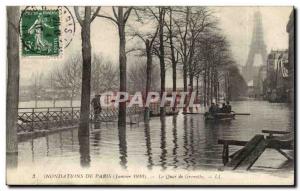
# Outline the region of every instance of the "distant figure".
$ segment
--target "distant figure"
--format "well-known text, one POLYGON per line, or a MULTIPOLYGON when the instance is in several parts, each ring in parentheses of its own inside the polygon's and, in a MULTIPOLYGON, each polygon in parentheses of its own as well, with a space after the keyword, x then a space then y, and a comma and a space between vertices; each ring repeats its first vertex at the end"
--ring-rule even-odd
POLYGON ((102 96, 98 95, 94 95, 96 96, 92 99, 91 104, 93 106, 94 114, 94 120, 97 121, 102 110, 100 101, 100 97, 102 96))
POLYGON ((224 103, 223 102, 222 107, 220 110, 221 113, 228 113, 228 108, 226 104, 224 103))
MULTIPOLYGON (((225 110, 226 110, 226 113, 230 113, 232 111, 232 108, 230 104, 229 101, 226 102, 226 106, 225 107, 227 108, 225 110)), ((225 105, 225 104, 224 105, 225 105)))
POLYGON ((212 103, 209 109, 209 113, 214 114, 216 114, 218 111, 218 106, 214 103, 212 103))

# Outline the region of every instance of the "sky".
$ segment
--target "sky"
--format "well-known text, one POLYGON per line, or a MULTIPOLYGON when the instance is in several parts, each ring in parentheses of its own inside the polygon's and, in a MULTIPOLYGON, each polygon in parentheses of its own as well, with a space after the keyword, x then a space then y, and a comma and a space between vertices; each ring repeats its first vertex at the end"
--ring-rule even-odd
MULTIPOLYGON (((285 7, 282 6, 278 7, 210 7, 215 13, 219 20, 219 25, 230 44, 234 59, 240 65, 244 65, 247 58, 252 35, 253 25, 253 13, 258 10, 262 13, 262 19, 264 34, 264 39, 268 53, 272 49, 287 49, 288 45, 288 35, 286 31, 286 26, 292 7, 285 7)), ((48 58, 50 57, 41 58, 21 56, 20 72, 21 86, 30 83, 31 76, 35 73, 42 73, 46 74, 53 68, 60 67, 70 56, 74 55, 81 54, 81 45, 80 26, 75 17, 72 6, 70 9, 75 21, 75 33, 69 46, 63 50, 63 55, 57 58, 48 58)), ((111 21, 101 18, 96 18, 91 25, 91 34, 92 54, 101 55, 116 64, 118 63, 118 44, 119 42, 117 28, 111 21)), ((171 87, 171 78, 170 71, 167 71, 167 75, 166 79, 167 87, 171 87)), ((108 13, 111 8, 109 7, 103 7, 100 12, 108 13)), ((130 66, 131 59, 128 59, 127 65, 130 66)), ((257 56, 255 60, 260 59, 257 56)))

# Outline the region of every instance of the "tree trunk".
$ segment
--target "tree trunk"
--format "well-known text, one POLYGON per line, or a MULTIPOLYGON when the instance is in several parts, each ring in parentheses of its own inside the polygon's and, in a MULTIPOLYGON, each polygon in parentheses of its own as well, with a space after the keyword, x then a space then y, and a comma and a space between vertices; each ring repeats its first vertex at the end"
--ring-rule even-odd
MULTIPOLYGON (((187 76, 188 68, 188 58, 187 45, 188 47, 187 40, 187 34, 188 26, 190 21, 189 19, 190 9, 187 5, 186 10, 185 27, 185 32, 184 36, 182 40, 183 40, 183 86, 184 92, 187 92, 187 80, 188 74, 187 76)), ((187 97, 185 97, 184 102, 185 107, 184 105, 183 111, 184 113, 187 112, 186 101, 187 103, 187 97)))
MULTIPOLYGON (((194 76, 192 72, 190 73, 189 74, 189 87, 190 85, 189 94, 189 100, 188 101, 190 102, 191 97, 193 90, 193 86, 194 76)), ((193 112, 193 107, 189 107, 189 112, 193 112)), ((188 102, 187 104, 189 104, 188 102)))
POLYGON ((213 70, 214 69, 210 68, 210 87, 209 85, 210 89, 210 101, 212 104, 213 100, 213 70))
POLYGON ((211 78, 210 80, 211 76, 211 71, 209 70, 211 70, 209 66, 208 68, 208 72, 207 83, 208 81, 207 88, 207 103, 209 106, 211 101, 212 103, 211 96, 211 78))
MULTIPOLYGON (((145 100, 147 99, 149 91, 150 91, 151 84, 152 66, 152 48, 148 39, 146 41, 146 46, 147 62, 146 69, 146 85, 145 96, 145 100)), ((149 106, 147 106, 145 107, 144 116, 144 120, 147 121, 149 120, 150 114, 150 110, 149 106)), ((145 101, 144 102, 145 104, 145 101)))
MULTIPOLYGON (((160 8, 159 17, 159 38, 160 46, 159 44, 160 58, 159 56, 160 63, 160 67, 161 85, 160 98, 162 98, 162 96, 165 91, 165 71, 164 50, 164 24, 165 10, 164 8, 160 8)), ((160 107, 160 116, 165 115, 165 107, 160 107)))
POLYGON ((227 77, 228 83, 227 81, 228 87, 228 91, 227 89, 228 93, 228 100, 226 101, 231 101, 231 85, 230 76, 229 71, 227 76, 228 78, 227 77))
POLYGON ((72 90, 70 102, 70 107, 73 107, 73 100, 74 94, 72 90))
MULTIPOLYGON (((127 71, 126 61, 127 61, 125 49, 126 45, 125 30, 125 22, 123 12, 123 7, 118 7, 118 13, 119 21, 118 25, 119 33, 119 59, 120 79, 120 84, 119 91, 122 92, 126 92, 126 69, 127 71)), ((126 125, 126 102, 121 102, 123 103, 119 103, 118 123, 119 126, 123 126, 126 125)))
POLYGON ((203 100, 204 106, 208 105, 207 104, 207 99, 206 101, 207 97, 207 67, 205 63, 204 76, 203 77, 204 87, 204 91, 203 95, 204 93, 203 100))
POLYGON ((218 100, 218 73, 216 69, 214 71, 214 96, 217 104, 218 100))
MULTIPOLYGON (((199 74, 196 78, 196 100, 198 100, 199 90, 199 74)), ((198 105, 198 102, 197 103, 198 105)))
POLYGON ((177 76, 176 72, 176 68, 177 62, 175 56, 175 52, 174 48, 175 49, 173 41, 172 20, 172 9, 170 9, 170 18, 169 35, 169 40, 171 52, 172 71, 172 84, 173 82, 172 86, 173 92, 176 92, 177 86, 176 88, 177 84, 176 79, 177 79, 176 74, 177 76))
MULTIPOLYGON (((186 56, 184 56, 183 63, 183 91, 186 92, 187 92, 187 61, 186 56)), ((187 112, 186 101, 187 103, 187 97, 185 97, 184 102, 184 106, 183 111, 184 113, 187 112)))
POLYGON ((17 139, 17 118, 18 114, 19 92, 19 35, 17 30, 19 23, 19 7, 15 6, 8 6, 7 9, 7 59, 7 81, 6 112, 6 142, 7 164, 11 167, 16 167, 17 165, 18 142, 17 139))
POLYGON ((91 8, 89 7, 85 7, 85 18, 83 21, 81 32, 82 46, 82 58, 83 62, 82 71, 82 83, 81 100, 80 119, 80 123, 79 130, 78 134, 81 136, 88 136, 89 134, 89 125, 90 103, 90 97, 91 83, 90 85, 91 79, 91 53, 90 32, 90 24, 89 20, 91 13, 91 8))

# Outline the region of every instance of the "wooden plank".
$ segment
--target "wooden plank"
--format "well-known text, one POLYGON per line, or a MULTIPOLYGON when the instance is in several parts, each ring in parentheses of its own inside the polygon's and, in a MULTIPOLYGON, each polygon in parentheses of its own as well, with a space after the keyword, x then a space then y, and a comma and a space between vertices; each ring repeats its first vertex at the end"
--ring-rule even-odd
POLYGON ((262 130, 262 133, 275 134, 290 134, 291 132, 286 131, 282 131, 268 130, 262 130))
MULTIPOLYGON (((231 168, 235 169, 246 159, 247 159, 256 148, 260 143, 263 139, 264 141, 264 136, 262 135, 256 135, 248 142, 247 142, 245 146, 241 152, 234 156, 230 162, 226 164, 226 166, 231 168)), ((255 155, 251 158, 255 158, 256 154, 255 155)), ((248 160, 251 161, 253 160, 248 160)))
POLYGON ((239 165, 236 169, 243 170, 249 170, 265 150, 266 146, 266 141, 263 139, 257 143, 255 148, 249 154, 239 165))
POLYGON ((286 153, 280 149, 276 149, 277 151, 289 160, 293 160, 293 158, 286 153))
MULTIPOLYGON (((285 140, 275 139, 272 139, 268 140, 267 148, 275 149, 279 148, 285 150, 291 150, 293 149, 292 142, 291 140, 285 140)), ((218 144, 225 144, 239 146, 244 146, 246 145, 248 141, 231 140, 227 140, 219 139, 218 142, 218 144)))
POLYGON ((227 140, 219 139, 218 142, 218 144, 225 144, 232 145, 241 146, 245 146, 246 145, 248 141, 244 141, 234 140, 227 140))

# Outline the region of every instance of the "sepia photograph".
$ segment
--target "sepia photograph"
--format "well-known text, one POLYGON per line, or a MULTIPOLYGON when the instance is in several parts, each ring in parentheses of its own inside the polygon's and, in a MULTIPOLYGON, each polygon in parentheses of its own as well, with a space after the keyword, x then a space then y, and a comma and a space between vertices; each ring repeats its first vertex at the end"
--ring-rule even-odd
POLYGON ((6 178, 6 185, 77 185, 170 186, 174 185, 197 186, 296 186, 296 154, 295 115, 296 111, 295 40, 295 8, 290 6, 93 6, 23 6, 6 6, 6 178))

